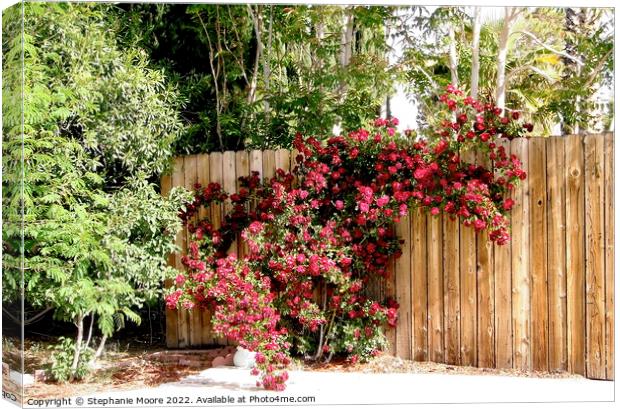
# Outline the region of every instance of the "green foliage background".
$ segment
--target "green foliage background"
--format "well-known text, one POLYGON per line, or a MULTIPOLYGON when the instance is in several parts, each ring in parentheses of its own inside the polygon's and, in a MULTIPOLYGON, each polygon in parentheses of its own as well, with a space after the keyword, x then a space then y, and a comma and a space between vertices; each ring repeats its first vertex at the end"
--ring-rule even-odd
POLYGON ((21 7, 8 8, 3 17, 3 61, 3 212, 6 221, 3 226, 3 303, 18 302, 23 291, 27 307, 37 310, 52 308, 55 318, 72 322, 79 327, 87 316, 95 319, 102 334, 108 336, 123 326, 125 319, 140 322, 136 310, 146 302, 155 302, 161 292, 162 281, 171 268, 166 265, 167 255, 175 249, 174 238, 181 225, 176 215, 186 196, 177 189, 167 198, 160 197, 156 181, 169 164, 173 144, 183 127, 177 113, 176 91, 166 85, 161 71, 149 68, 144 51, 119 48, 104 6, 29 3, 25 7, 23 45, 19 36, 21 7), (25 265, 22 290, 20 265, 22 257, 25 265), (20 99, 23 91, 23 126, 20 99), (24 81, 21 85, 22 51, 24 81))

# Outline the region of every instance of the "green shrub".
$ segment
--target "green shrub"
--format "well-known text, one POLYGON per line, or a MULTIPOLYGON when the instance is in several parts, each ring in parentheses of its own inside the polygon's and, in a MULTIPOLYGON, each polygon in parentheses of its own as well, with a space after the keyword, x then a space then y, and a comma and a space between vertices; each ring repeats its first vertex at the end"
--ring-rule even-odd
MULTIPOLYGON (((60 343, 48 347, 54 351, 51 356, 51 363, 48 369, 49 376, 54 380, 60 382, 66 382, 71 378, 72 372, 71 367, 75 350, 75 341, 71 338, 60 337, 60 343)), ((90 373, 91 368, 89 364, 95 352, 91 348, 85 347, 81 351, 77 368, 73 374, 74 380, 80 380, 85 378, 90 373)))

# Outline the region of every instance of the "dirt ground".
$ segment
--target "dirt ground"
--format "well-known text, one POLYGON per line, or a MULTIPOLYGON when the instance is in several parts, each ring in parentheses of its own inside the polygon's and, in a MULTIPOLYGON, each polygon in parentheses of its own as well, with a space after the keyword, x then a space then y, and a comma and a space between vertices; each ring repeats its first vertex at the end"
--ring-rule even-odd
POLYGON ((526 377, 537 378, 581 378, 583 376, 564 372, 523 371, 515 369, 502 369, 480 368, 469 366, 459 366, 430 362, 416 362, 382 354, 368 363, 352 365, 343 361, 338 361, 325 365, 316 364, 310 365, 304 365, 302 369, 318 371, 334 371, 351 372, 374 373, 415 373, 419 374, 430 373, 456 374, 465 375, 493 375, 526 377))
MULTIPOLYGON (((166 383, 178 381, 185 377, 198 373, 207 368, 175 365, 158 361, 151 357, 154 352, 165 351, 164 348, 127 348, 123 350, 109 351, 99 363, 100 367, 84 380, 72 383, 37 382, 25 389, 27 398, 46 398, 76 396, 110 390, 128 390, 154 387, 166 383)), ((415 362, 389 356, 382 355, 367 363, 353 365, 343 360, 334 360, 328 364, 306 363, 296 360, 291 369, 311 371, 354 372, 371 373, 435 373, 469 375, 494 375, 549 378, 578 378, 582 376, 561 372, 554 373, 531 371, 527 372, 513 369, 494 369, 456 366, 429 362, 415 362)), ((49 352, 39 344, 27 352, 27 373, 31 373, 36 369, 44 367, 49 358, 49 352)))
POLYGON ((151 350, 142 352, 136 351, 108 353, 99 363, 100 367, 85 379, 79 382, 67 383, 58 383, 49 381, 43 382, 37 382, 25 389, 26 397, 39 398, 46 398, 76 396, 107 390, 122 390, 138 389, 146 387, 154 387, 165 383, 177 381, 187 376, 200 372, 203 368, 195 368, 178 365, 173 365, 155 360, 149 359, 149 355, 160 350, 151 350))

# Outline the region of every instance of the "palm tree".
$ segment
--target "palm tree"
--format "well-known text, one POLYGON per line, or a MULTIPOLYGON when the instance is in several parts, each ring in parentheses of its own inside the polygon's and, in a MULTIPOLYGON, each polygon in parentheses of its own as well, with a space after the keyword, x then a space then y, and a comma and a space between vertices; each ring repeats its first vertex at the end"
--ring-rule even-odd
MULTIPOLYGON (((447 37, 451 47, 438 48, 431 43, 410 42, 402 63, 412 84, 410 91, 415 94, 421 109, 425 111, 427 119, 435 107, 428 84, 435 84, 439 87, 453 81, 455 69, 449 62, 458 61, 458 73, 461 78, 470 77, 469 84, 462 82, 460 87, 466 91, 494 100, 499 107, 508 111, 519 110, 530 121, 537 124, 536 131, 546 136, 566 113, 576 111, 574 102, 585 86, 594 87, 609 64, 612 46, 599 39, 594 46, 588 48, 589 60, 565 48, 565 40, 568 35, 565 28, 565 9, 535 8, 530 9, 506 8, 503 13, 483 8, 466 8, 460 10, 465 18, 463 28, 453 40, 451 36, 435 36, 434 41, 439 44, 447 37), (567 70, 573 66, 582 67, 567 77, 567 70), (448 55, 453 48, 459 53, 455 58, 448 55)), ((435 18, 445 18, 451 14, 437 10, 430 15, 435 18)), ((581 42, 586 42, 586 38, 603 38, 598 31, 596 36, 581 34, 581 42)), ((590 19, 600 21, 604 13, 599 11, 590 19)), ((419 30, 428 29, 429 24, 420 24, 419 30)), ((593 95, 593 90, 588 88, 587 95, 593 95)), ((588 100, 587 96, 581 96, 582 100, 588 100)))

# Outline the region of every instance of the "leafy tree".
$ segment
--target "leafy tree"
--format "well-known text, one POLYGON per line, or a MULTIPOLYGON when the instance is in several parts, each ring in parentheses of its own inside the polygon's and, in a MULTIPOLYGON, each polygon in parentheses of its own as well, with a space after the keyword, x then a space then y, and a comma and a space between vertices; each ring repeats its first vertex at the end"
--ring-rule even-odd
MULTIPOLYGON (((614 24, 613 13, 610 9, 598 8, 566 8, 559 11, 564 18, 563 42, 566 55, 561 57, 564 68, 561 81, 557 90, 549 102, 549 109, 560 114, 565 131, 579 133, 583 128, 587 130, 595 119, 592 115, 594 102, 593 97, 601 87, 613 88, 613 67, 614 63, 613 52, 614 48, 613 35, 613 28, 614 24)), ((609 112, 613 113, 613 106, 609 112)))
POLYGON ((387 61, 386 24, 392 17, 394 7, 346 6, 214 5, 132 5, 120 6, 121 24, 126 27, 120 40, 126 44, 138 44, 148 50, 152 58, 169 72, 187 102, 182 114, 189 126, 175 145, 178 153, 193 153, 249 147, 289 146, 296 132, 320 135, 329 133, 335 125, 354 128, 364 125, 378 114, 386 96, 391 93, 394 74, 387 61))
POLYGON ((529 120, 537 125, 539 133, 549 133, 552 126, 562 120, 568 130, 581 123, 582 128, 590 121, 592 98, 600 87, 611 83, 613 45, 610 28, 613 22, 609 9, 581 9, 576 12, 569 9, 539 8, 506 8, 503 16, 481 18, 481 10, 455 7, 440 7, 433 11, 415 7, 410 11, 402 14, 396 31, 404 46, 403 64, 410 92, 419 104, 423 123, 433 117, 433 90, 459 78, 464 88, 494 99, 502 109, 522 111, 529 120), (460 22, 453 42, 447 32, 441 33, 440 28, 453 26, 455 21, 460 22), (581 17, 569 24, 566 16, 578 13, 581 17), (451 69, 451 61, 458 61, 457 70, 451 69), (450 56, 452 47, 456 52, 456 59, 450 56), (462 79, 470 77, 469 85, 462 79))
MULTIPOLYGON (((180 190, 173 191, 168 198, 161 198, 154 184, 148 182, 165 170, 181 127, 175 111, 176 95, 165 83, 162 72, 149 68, 144 52, 132 49, 121 50, 106 15, 106 8, 99 5, 45 4, 29 3, 25 5, 23 43, 5 35, 3 70, 6 87, 3 91, 4 134, 3 155, 3 210, 10 220, 23 218, 23 225, 13 224, 2 230, 5 255, 4 303, 16 301, 21 294, 19 263, 23 260, 25 264, 23 289, 26 302, 35 309, 53 309, 55 318, 72 322, 77 326, 77 333, 71 369, 76 374, 81 352, 88 348, 95 321, 103 336, 98 353, 102 352, 105 340, 128 319, 138 323, 140 318, 135 309, 159 296, 162 281, 167 270, 166 257, 174 248, 174 237, 180 226, 175 213, 185 198, 180 190), (8 103, 19 101, 21 65, 15 63, 23 50, 24 59, 24 130, 19 127, 20 105, 8 103), (84 322, 90 316, 91 326, 86 344, 84 322), (23 238, 23 250, 16 251, 23 238)), ((19 8, 12 8, 13 17, 19 18, 19 8)))

